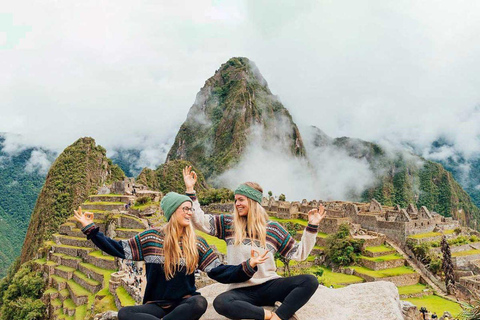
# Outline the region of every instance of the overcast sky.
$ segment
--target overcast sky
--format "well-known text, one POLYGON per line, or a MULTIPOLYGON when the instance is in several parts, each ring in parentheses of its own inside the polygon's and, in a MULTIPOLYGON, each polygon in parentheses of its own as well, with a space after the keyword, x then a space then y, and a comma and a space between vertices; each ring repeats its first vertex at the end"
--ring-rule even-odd
MULTIPOLYGON (((60 151, 81 136, 91 136, 108 149, 119 147, 146 149, 148 154, 161 158, 167 150, 204 82, 231 56, 245 56, 255 62, 272 90, 290 111, 299 126, 316 125, 332 137, 347 136, 373 141, 387 140, 393 143, 409 142, 423 149, 441 135, 455 144, 455 149, 470 157, 480 152, 480 40, 480 1, 465 1, 257 1, 131 1, 93 0, 31 1, 19 0, 3 2, 0 13, 0 132, 21 134, 24 143, 43 146, 60 151)), ((438 157, 448 156, 453 150, 444 150, 438 157)))

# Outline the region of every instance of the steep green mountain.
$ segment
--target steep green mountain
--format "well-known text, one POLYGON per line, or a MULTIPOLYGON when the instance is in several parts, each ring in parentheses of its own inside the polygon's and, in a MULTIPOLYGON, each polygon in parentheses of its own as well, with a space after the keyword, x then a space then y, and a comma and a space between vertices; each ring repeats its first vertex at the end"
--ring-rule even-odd
POLYGON ((271 141, 277 142, 282 141, 282 146, 289 154, 302 156, 306 153, 300 133, 289 112, 271 92, 266 82, 254 64, 246 58, 231 58, 216 71, 214 75, 205 82, 178 133, 174 143, 167 156, 167 161, 178 159, 188 160, 201 169, 207 179, 221 173, 235 165, 248 143, 254 140, 259 143, 267 144, 271 141))
POLYGON ((390 206, 399 205, 406 208, 410 202, 420 207, 424 206, 445 216, 452 216, 462 221, 472 227, 476 227, 480 219, 480 210, 473 202, 469 195, 456 181, 450 172, 445 169, 441 164, 429 161, 419 156, 400 150, 386 150, 377 144, 357 139, 345 137, 332 139, 323 133, 320 129, 313 127, 313 142, 311 148, 318 148, 333 147, 345 150, 350 157, 361 159, 365 158, 376 178, 376 182, 374 186, 364 191, 362 195, 362 201, 370 201, 373 197, 382 204, 390 206))
POLYGON ((45 160, 53 160, 54 154, 51 152, 36 148, 29 148, 12 155, 4 151, 4 147, 5 137, 0 134, 0 243, 2 243, 2 248, 0 251, 0 278, 5 276, 7 269, 18 255, 19 255, 29 222, 31 213, 34 207, 38 195, 45 180, 45 175, 43 172, 31 167, 32 159, 37 154, 41 154, 45 160))
MULTIPOLYGON (((186 166, 191 166, 190 162, 182 160, 173 160, 161 165, 155 170, 144 168, 136 180, 139 183, 147 186, 152 190, 160 191, 164 193, 172 191, 184 194, 185 190, 185 187, 183 179, 182 170, 186 166)), ((197 192, 201 192, 211 188, 206 182, 203 173, 195 167, 193 169, 197 174, 197 178, 198 180, 195 188, 197 192)))
POLYGON ((124 175, 123 171, 106 157, 106 152, 104 148, 96 145, 93 138, 81 138, 62 152, 51 166, 44 185, 38 198, 30 220, 21 255, 21 263, 31 260, 35 255, 41 243, 49 238, 68 217, 72 215, 74 208, 84 201, 88 194, 95 192, 97 188, 106 182, 123 179, 124 175))

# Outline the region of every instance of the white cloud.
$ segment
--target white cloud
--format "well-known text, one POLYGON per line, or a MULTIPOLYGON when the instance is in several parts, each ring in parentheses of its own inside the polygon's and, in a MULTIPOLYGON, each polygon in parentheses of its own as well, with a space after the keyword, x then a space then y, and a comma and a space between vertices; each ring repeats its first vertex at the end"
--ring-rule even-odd
MULTIPOLYGON (((25 145, 45 147, 60 151, 80 137, 91 136, 108 149, 138 147, 145 151, 141 163, 152 164, 163 156, 160 146, 171 144, 199 89, 221 64, 233 56, 246 56, 255 62, 275 95, 279 96, 299 125, 316 125, 332 137, 347 136, 372 141, 387 141, 394 145, 411 144, 427 157, 439 159, 457 151, 466 157, 476 157, 480 152, 480 92, 480 44, 476 39, 480 24, 480 2, 472 1, 443 2, 433 1, 372 2, 344 1, 305 1, 300 4, 287 1, 187 1, 161 2, 146 0, 134 4, 127 1, 58 1, 30 2, 21 0, 5 3, 1 10, 12 17, 10 25, 0 30, 18 38, 11 47, 2 51, 0 82, 1 131, 20 134, 25 145), (448 137, 454 147, 430 154, 430 143, 442 136, 448 137)), ((19 150, 22 146, 11 143, 9 151, 19 150)))
POLYGON ((25 170, 29 173, 38 172, 38 174, 42 175, 46 175, 52 163, 51 159, 50 161, 48 154, 41 150, 33 150, 30 157, 25 166, 25 170))

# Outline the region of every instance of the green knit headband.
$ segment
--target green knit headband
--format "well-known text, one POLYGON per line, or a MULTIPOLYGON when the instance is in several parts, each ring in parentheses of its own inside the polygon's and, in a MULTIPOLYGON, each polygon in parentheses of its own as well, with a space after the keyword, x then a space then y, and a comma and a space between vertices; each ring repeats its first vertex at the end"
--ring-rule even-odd
POLYGON ((251 187, 247 185, 243 184, 236 189, 234 193, 237 194, 243 195, 261 204, 262 200, 262 192, 251 187))

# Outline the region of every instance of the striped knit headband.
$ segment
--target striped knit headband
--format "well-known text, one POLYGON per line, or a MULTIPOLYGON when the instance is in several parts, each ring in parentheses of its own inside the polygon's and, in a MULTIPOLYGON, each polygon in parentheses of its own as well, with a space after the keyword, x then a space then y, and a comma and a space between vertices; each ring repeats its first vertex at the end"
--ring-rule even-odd
POLYGON ((262 200, 262 192, 242 183, 237 189, 236 189, 234 193, 237 194, 243 195, 250 199, 251 199, 261 204, 262 200))

